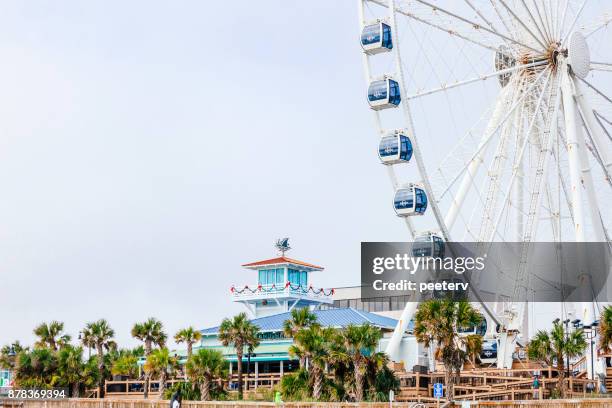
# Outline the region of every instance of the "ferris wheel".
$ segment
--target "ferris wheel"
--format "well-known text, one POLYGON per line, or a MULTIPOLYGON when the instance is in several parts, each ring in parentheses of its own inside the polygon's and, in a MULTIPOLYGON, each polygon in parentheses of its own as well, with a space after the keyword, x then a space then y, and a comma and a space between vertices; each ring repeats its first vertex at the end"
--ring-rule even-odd
MULTIPOLYGON (((368 100, 378 133, 378 155, 390 178, 393 211, 402 219, 415 243, 430 244, 433 252, 443 241, 499 242, 537 242, 605 242, 610 246, 612 179, 612 15, 603 9, 612 5, 607 1, 569 0, 358 0, 360 33, 368 100)), ((487 311, 498 326, 506 327, 501 347, 523 325, 524 305, 514 305, 514 310, 487 311)), ((407 303, 387 351, 393 353, 417 306, 415 302, 407 303)), ((507 365, 513 349, 508 346, 498 367, 507 365)), ((593 322, 596 311, 591 309, 583 318, 593 322)), ((520 254, 525 269, 527 249, 520 254)))

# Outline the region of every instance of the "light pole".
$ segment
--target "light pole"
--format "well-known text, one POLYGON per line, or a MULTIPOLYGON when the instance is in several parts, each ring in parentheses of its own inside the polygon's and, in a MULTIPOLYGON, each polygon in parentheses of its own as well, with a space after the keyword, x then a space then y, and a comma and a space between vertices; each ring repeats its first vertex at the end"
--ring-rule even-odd
MULTIPOLYGON (((568 340, 569 325, 570 319, 567 319, 563 321, 565 328, 564 334, 565 340, 566 344, 568 340)), ((568 381, 569 381, 570 373, 570 363, 569 354, 567 354, 566 357, 566 369, 568 381)))
POLYGON ((596 320, 592 325, 588 325, 583 327, 585 331, 584 331, 586 339, 589 341, 590 348, 591 368, 591 379, 595 380, 594 365, 594 347, 595 339, 597 335, 597 331, 598 323, 596 320))

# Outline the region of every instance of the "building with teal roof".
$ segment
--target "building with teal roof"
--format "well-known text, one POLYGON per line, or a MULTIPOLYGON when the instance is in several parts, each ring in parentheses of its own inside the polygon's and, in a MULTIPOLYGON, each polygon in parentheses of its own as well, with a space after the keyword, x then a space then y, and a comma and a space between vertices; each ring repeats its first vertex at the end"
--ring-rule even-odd
MULTIPOLYGON (((251 322, 259 328, 260 345, 250 354, 245 353, 243 358, 244 372, 259 373, 283 373, 293 371, 298 368, 298 361, 291 358, 287 352, 294 341, 283 334, 283 323, 290 318, 290 312, 295 308, 307 307, 315 314, 320 325, 341 329, 351 325, 370 324, 381 329, 383 336, 377 351, 383 351, 398 323, 397 319, 351 307, 335 307, 333 301, 334 289, 316 287, 312 278, 313 274, 323 271, 323 267, 306 262, 285 257, 283 252, 282 256, 243 265, 246 269, 253 271, 253 283, 239 286, 235 285, 231 287, 231 296, 232 300, 243 304, 252 318, 251 322)), ((230 363, 231 371, 236 370, 237 359, 234 348, 223 346, 218 338, 219 326, 201 329, 202 341, 194 349, 203 348, 220 350, 230 363)), ((405 336, 401 345, 403 360, 406 367, 427 362, 424 351, 416 342, 413 336, 405 336)), ((185 357, 186 351, 177 351, 178 356, 185 357)))

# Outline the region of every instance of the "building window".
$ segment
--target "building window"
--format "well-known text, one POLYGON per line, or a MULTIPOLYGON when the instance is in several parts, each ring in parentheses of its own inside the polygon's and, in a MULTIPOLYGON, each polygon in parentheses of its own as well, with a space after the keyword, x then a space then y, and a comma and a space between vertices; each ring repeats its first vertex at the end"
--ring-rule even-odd
POLYGON ((294 269, 289 269, 288 272, 288 278, 292 285, 296 286, 299 285, 303 287, 305 289, 307 286, 307 277, 308 273, 303 271, 299 271, 294 269))
POLYGON ((275 269, 269 269, 271 270, 267 270, 267 281, 269 285, 271 285, 275 283, 275 269))
POLYGON ((284 287, 284 268, 277 268, 275 269, 263 269, 258 271, 258 283, 263 286, 268 285, 270 286, 274 284, 278 287, 284 287))

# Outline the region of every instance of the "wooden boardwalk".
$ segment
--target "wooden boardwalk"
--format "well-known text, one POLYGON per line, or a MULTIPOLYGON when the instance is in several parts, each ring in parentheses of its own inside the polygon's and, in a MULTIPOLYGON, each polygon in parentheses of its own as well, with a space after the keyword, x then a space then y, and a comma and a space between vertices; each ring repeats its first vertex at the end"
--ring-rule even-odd
MULTIPOLYGON (((50 400, 14 400, 0 399, 0 407, 5 408, 167 408, 170 401, 160 400, 108 399, 72 399, 50 400)), ((183 401, 182 408, 418 408, 426 408, 437 407, 435 403, 416 404, 412 403, 325 403, 303 402, 276 404, 269 402, 239 402, 235 401, 219 402, 203 402, 183 401)), ((534 408, 612 408, 612 400, 600 399, 575 399, 573 400, 524 401, 511 401, 485 402, 477 401, 470 404, 470 408, 483 408, 488 407, 511 408, 527 407, 534 408)), ((460 404, 451 404, 446 407, 461 408, 460 404)))

